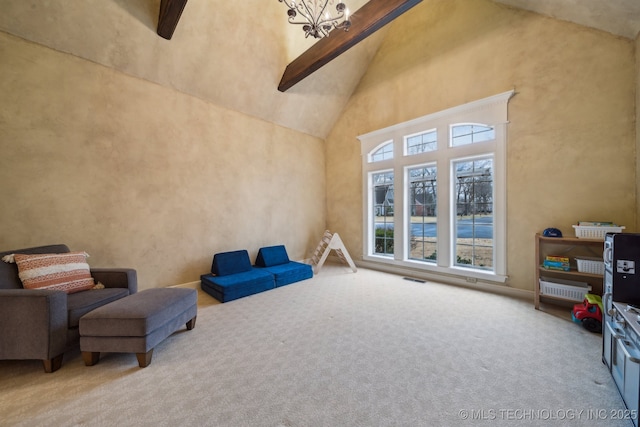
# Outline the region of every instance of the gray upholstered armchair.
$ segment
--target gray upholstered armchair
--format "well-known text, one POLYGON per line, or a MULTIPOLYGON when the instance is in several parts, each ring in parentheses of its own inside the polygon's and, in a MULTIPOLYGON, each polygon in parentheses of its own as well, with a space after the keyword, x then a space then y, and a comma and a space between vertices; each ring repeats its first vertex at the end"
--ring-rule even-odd
MULTIPOLYGON (((45 372, 53 372, 61 366, 64 352, 79 344, 79 318, 95 308, 137 292, 137 276, 135 270, 126 268, 91 268, 91 277, 104 285, 104 289, 88 290, 68 294, 59 290, 23 289, 16 264, 11 264, 0 261, 0 360, 11 360, 37 359, 43 361, 45 372)), ((0 259, 5 255, 16 253, 23 254, 62 253, 69 252, 69 248, 62 244, 53 245, 14 250, 0 253, 0 259)))

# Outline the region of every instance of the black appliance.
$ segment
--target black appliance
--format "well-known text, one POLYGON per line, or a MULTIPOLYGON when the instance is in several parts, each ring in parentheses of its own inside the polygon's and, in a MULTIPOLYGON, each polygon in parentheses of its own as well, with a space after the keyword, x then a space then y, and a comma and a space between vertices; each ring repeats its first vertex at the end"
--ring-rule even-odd
POLYGON ((638 426, 638 411, 640 407, 640 234, 626 233, 607 233, 604 242, 604 287, 603 304, 604 308, 603 319, 603 361, 607 366, 630 413, 634 426, 638 426))
POLYGON ((607 233, 605 237, 604 248, 605 284, 605 289, 609 281, 612 301, 625 303, 640 306, 640 234, 630 233, 607 233))

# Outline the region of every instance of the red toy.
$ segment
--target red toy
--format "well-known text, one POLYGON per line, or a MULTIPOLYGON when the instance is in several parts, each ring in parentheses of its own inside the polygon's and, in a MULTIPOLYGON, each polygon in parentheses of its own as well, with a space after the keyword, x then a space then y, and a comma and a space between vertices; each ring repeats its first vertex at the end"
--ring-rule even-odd
POLYGON ((600 333, 602 330, 602 317, 603 307, 600 295, 586 294, 583 303, 575 304, 572 311, 572 318, 574 322, 582 324, 588 331, 600 333))

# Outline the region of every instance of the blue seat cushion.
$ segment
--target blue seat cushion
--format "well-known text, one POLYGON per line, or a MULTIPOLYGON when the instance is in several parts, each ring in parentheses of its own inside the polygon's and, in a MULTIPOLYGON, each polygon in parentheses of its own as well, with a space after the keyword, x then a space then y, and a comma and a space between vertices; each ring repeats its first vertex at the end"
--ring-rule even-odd
POLYGON ((287 252, 284 245, 273 246, 260 248, 256 260, 255 265, 259 267, 267 267, 284 264, 290 262, 287 252))
POLYGON ((264 267, 265 270, 274 275, 275 279, 275 286, 277 287, 287 285, 299 281, 311 278, 313 277, 313 271, 311 265, 306 264, 293 261, 290 261, 285 264, 276 265, 269 267, 264 267))
POLYGON ((253 268, 249 271, 225 276, 216 276, 211 274, 201 275, 201 289, 221 302, 226 302, 275 288, 275 283, 274 276, 266 270, 253 268))
POLYGON ((213 259, 211 272, 217 276, 222 276, 251 271, 252 267, 248 253, 246 250, 237 250, 239 251, 224 252, 215 254, 213 259))

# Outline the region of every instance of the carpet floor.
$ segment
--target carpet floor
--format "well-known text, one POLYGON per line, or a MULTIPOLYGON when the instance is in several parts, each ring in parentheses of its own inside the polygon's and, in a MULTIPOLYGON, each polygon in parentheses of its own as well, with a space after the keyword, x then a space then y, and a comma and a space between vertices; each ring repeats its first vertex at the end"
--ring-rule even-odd
POLYGON ((263 426, 267 427, 358 426, 632 426, 620 395, 601 359, 602 338, 561 317, 533 309, 533 302, 439 283, 408 281, 399 276, 363 269, 355 273, 339 265, 326 265, 314 278, 223 304, 199 291, 198 319, 194 330, 181 329, 156 347, 151 365, 141 370, 133 354, 103 354, 97 366, 85 367, 78 350, 66 353, 61 370, 45 375, 39 361, 0 361, 0 426, 263 426))

